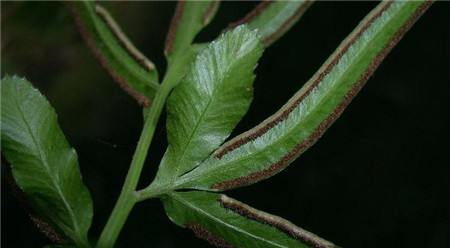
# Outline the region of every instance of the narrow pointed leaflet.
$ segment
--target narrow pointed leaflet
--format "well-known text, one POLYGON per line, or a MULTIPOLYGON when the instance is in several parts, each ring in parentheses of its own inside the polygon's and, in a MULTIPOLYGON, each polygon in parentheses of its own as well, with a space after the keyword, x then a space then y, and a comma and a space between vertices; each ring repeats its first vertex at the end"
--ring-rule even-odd
POLYGON ((187 73, 196 57, 206 46, 203 44, 192 44, 196 35, 212 21, 219 7, 220 3, 219 1, 183 1, 179 0, 175 10, 174 16, 172 17, 171 24, 166 37, 165 48, 164 52, 167 60, 168 68, 163 83, 167 89, 173 89, 187 73))
POLYGON ((393 2, 381 2, 358 26, 343 42, 313 77, 276 113, 254 128, 231 140, 223 145, 217 150, 203 163, 196 168, 179 179, 175 184, 177 188, 193 188, 218 191, 247 185, 267 178, 282 170, 319 139, 326 130, 339 116, 359 91, 388 53, 426 9, 430 6, 432 2, 426 1, 395 1, 393 2))
POLYGON ((132 43, 126 36, 112 17, 102 6, 92 1, 68 1, 67 5, 73 13, 79 31, 94 54, 100 61, 102 65, 120 86, 126 92, 143 106, 148 106, 153 98, 156 90, 159 86, 158 79, 158 74, 153 63, 142 54, 132 43))
POLYGON ((163 200, 165 209, 171 220, 179 226, 191 229, 197 236, 206 240, 210 243, 218 247, 275 248, 301 247, 328 248, 333 248, 337 246, 313 234, 294 225, 290 222, 279 217, 260 211, 238 201, 224 195, 212 193, 195 191, 189 192, 173 192, 163 200))
POLYGON ((93 211, 91 198, 87 189, 83 184, 78 166, 77 155, 74 149, 70 147, 58 125, 54 110, 43 96, 29 82, 24 79, 6 76, 1 83, 1 139, 2 153, 11 165, 14 178, 18 186, 25 194, 29 203, 33 208, 38 216, 61 231, 79 247, 89 247, 87 233, 91 223, 93 211))

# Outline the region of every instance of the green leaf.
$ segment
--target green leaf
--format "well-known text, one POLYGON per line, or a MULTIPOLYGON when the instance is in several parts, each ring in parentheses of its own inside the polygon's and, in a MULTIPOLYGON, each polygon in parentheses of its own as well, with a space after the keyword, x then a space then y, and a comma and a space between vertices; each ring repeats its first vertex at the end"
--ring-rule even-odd
POLYGON ((300 247, 337 247, 331 243, 322 239, 311 233, 302 229, 279 217, 255 209, 238 201, 223 195, 204 192, 193 191, 189 192, 173 192, 163 200, 165 209, 170 219, 179 226, 188 228, 194 231, 198 237, 202 238, 219 247, 244 247, 249 248, 300 247))
POLYGON ((91 223, 93 213, 92 202, 88 191, 82 181, 75 150, 69 146, 57 123, 57 117, 54 110, 45 98, 27 80, 16 77, 6 76, 1 83, 1 139, 2 153, 11 165, 14 178, 18 186, 24 191, 30 204, 38 215, 61 230, 80 247, 89 247, 87 233, 91 223))
POLYGON ((195 37, 213 18, 219 7, 220 1, 179 1, 176 8, 166 39, 165 48, 165 53, 168 64, 167 72, 162 84, 164 85, 161 95, 168 95, 172 89, 178 85, 180 81, 187 73, 196 57, 206 46, 206 44, 192 44, 195 37))
POLYGON ((179 179, 175 184, 177 188, 194 188, 208 190, 224 190, 250 184, 269 177, 282 170, 319 139, 326 130, 339 116, 361 88, 391 49, 427 8, 432 3, 416 1, 381 2, 343 42, 313 77, 276 113, 254 128, 224 144, 217 150, 203 163, 196 168, 179 179))
POLYGON ((254 31, 249 31, 245 26, 241 26, 220 37, 199 54, 187 75, 174 90, 167 102, 167 126, 169 147, 161 163, 157 178, 161 183, 167 183, 198 165, 228 137, 235 126, 247 111, 252 99, 252 84, 255 77, 253 71, 263 50, 262 46, 254 31))
POLYGON ((297 22, 312 3, 314 1, 305 1, 301 0, 299 1, 265 1, 259 4, 258 6, 242 19, 234 23, 230 24, 228 28, 232 28, 242 24, 248 24, 249 29, 257 30, 263 42, 266 47, 272 44, 292 27, 297 22))
POLYGON ((159 86, 158 79, 158 74, 155 67, 152 62, 143 55, 129 40, 108 12, 98 4, 93 1, 68 1, 67 5, 73 13, 77 26, 86 42, 95 55, 101 62, 103 66, 113 78, 124 90, 138 101, 142 106, 148 106, 153 98, 156 90, 159 86))
POLYGON ((219 7, 220 1, 179 1, 176 8, 173 18, 172 17, 171 25, 166 38, 165 50, 165 54, 169 62, 169 66, 183 53, 188 50, 195 37, 213 18, 219 7))

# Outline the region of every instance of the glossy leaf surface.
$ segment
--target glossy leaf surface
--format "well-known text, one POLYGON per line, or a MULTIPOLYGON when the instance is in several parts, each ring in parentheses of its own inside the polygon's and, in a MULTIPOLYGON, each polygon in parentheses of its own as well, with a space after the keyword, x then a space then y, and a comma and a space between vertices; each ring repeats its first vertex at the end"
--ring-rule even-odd
POLYGON ((186 227, 195 232, 197 236, 205 239, 215 246, 222 247, 271 248, 278 247, 335 247, 333 244, 318 237, 306 231, 279 217, 262 212, 242 203, 223 195, 204 192, 192 191, 190 192, 173 192, 163 200, 165 209, 171 220, 181 227, 186 227))
POLYGON ((383 2, 369 14, 339 47, 305 86, 298 92, 275 114, 256 127, 224 144, 202 164, 176 182, 177 188, 193 188, 209 190, 224 190, 250 184, 269 177, 282 170, 303 152, 317 141, 326 130, 338 117, 368 79, 390 50, 401 38, 404 34, 429 6, 431 2, 419 2, 397 1, 395 2, 383 2))
POLYGON ((159 87, 158 76, 156 69, 152 62, 143 55, 129 40, 107 11, 98 4, 93 1, 72 1, 67 3, 73 14, 77 25, 84 39, 95 55, 117 83, 129 94, 137 100, 141 104, 145 106, 149 105, 155 94, 155 90, 159 87))
POLYGON ((1 139, 2 153, 11 165, 14 178, 17 184, 24 192, 30 204, 38 215, 62 231, 80 247, 89 247, 87 233, 91 223, 93 212, 92 201, 88 191, 82 181, 75 150, 69 146, 57 122, 57 117, 54 110, 43 96, 29 82, 24 79, 6 76, 1 83, 1 139))
POLYGON ((205 44, 191 44, 196 36, 213 18, 219 7, 220 1, 178 1, 174 15, 172 19, 170 27, 166 37, 165 48, 164 52, 167 59, 168 66, 166 75, 163 80, 164 88, 169 90, 165 93, 169 94, 170 90, 177 86, 182 78, 187 74, 190 69, 192 64, 197 56, 207 45, 205 44))
POLYGON ((249 31, 245 26, 241 26, 221 36, 198 55, 195 62, 186 76, 174 90, 167 101, 167 125, 169 146, 160 166, 157 177, 162 183, 169 182, 198 165, 228 137, 235 126, 247 111, 252 99, 253 89, 252 84, 255 77, 253 73, 263 49, 255 31, 249 31))
POLYGON ((258 34, 260 35, 264 45, 269 46, 290 29, 300 18, 307 9, 313 2, 311 1, 264 1, 258 5, 255 9, 242 19, 234 23, 230 24, 229 28, 231 28, 243 24, 247 24, 250 30, 258 30, 258 34))

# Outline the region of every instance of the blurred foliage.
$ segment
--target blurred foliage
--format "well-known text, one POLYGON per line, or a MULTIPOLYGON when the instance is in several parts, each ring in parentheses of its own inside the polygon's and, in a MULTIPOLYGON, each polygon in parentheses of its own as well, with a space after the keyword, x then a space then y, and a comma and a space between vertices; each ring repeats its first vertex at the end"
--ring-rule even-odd
MULTIPOLYGON (((359 95, 324 137, 284 172, 271 179, 247 188, 231 191, 230 195, 259 209, 279 215, 343 247, 450 247, 450 156, 450 117, 447 112, 450 101, 450 35, 447 23, 450 6, 449 2, 437 2, 425 14, 386 59, 359 95)), ((1 75, 16 74, 25 77, 36 85, 56 109, 60 124, 71 145, 77 149, 84 180, 93 195, 95 213, 91 236, 98 236, 117 198, 142 126, 142 114, 139 106, 115 84, 84 44, 74 25, 72 17, 63 2, 26 2, 2 2, 1 75)), ((249 113, 234 131, 235 135, 257 124, 280 107, 319 67, 340 42, 376 4, 372 2, 317 2, 307 12, 300 22, 286 35, 265 52, 256 73, 255 98, 249 113)), ((166 34, 176 2, 151 2, 102 2, 121 25, 131 39, 156 65, 162 76, 165 68, 163 49, 166 34)), ((138 204, 130 216, 119 239, 117 247, 128 247, 133 244, 137 247, 210 247, 207 243, 194 237, 190 231, 178 228, 167 219, 159 201, 151 200, 138 204)), ((2 175, 2 244, 6 247, 41 247, 50 243, 33 225, 12 195, 10 188, 2 175)), ((199 35, 198 41, 212 40, 228 23, 243 17, 257 2, 223 2, 216 18, 210 26, 199 35)), ((166 145, 165 123, 161 123, 157 130, 142 179, 142 186, 146 185, 153 177, 166 145)))

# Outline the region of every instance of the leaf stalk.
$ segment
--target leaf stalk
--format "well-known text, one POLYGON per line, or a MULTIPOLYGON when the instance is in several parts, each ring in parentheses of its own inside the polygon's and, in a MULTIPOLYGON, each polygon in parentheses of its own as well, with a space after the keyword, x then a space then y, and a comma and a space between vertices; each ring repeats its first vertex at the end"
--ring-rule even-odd
MULTIPOLYGON (((157 91, 153 102, 151 106, 143 127, 141 135, 123 186, 116 204, 101 234, 96 247, 99 248, 106 248, 113 247, 124 224, 134 205, 142 199, 136 191, 136 188, 146 159, 148 150, 154 134, 158 121, 167 98, 169 94, 178 81, 178 77, 172 77, 179 68, 178 63, 174 63, 174 66, 170 67, 160 87, 157 91)), ((157 192, 150 194, 150 196, 145 199, 156 197, 162 193, 157 192)))

